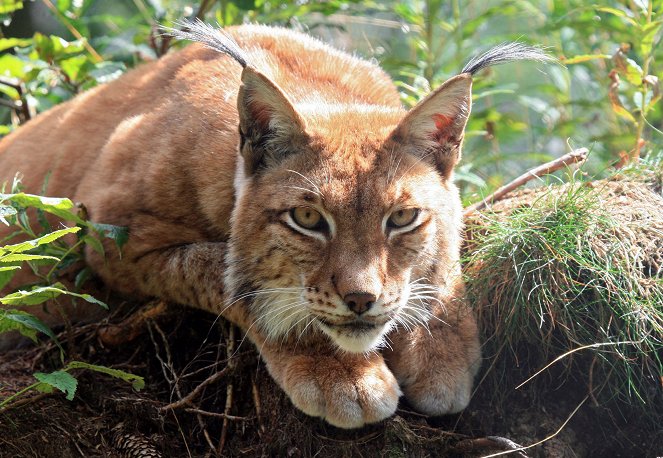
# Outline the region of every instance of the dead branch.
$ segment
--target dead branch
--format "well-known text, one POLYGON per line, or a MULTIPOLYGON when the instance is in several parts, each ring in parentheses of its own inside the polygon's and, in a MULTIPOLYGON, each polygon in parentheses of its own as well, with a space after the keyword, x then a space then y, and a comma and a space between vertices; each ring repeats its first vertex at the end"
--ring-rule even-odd
POLYGON ((203 390, 206 386, 211 384, 215 382, 225 376, 228 371, 227 365, 225 368, 209 377, 197 386, 194 390, 184 397, 177 401, 171 403, 167 405, 160 408, 159 411, 163 412, 169 410, 180 408, 192 402, 203 390))
POLYGON ((460 442, 451 449, 456 453, 461 453, 465 454, 470 453, 481 453, 483 457, 485 453, 497 449, 502 450, 502 453, 513 454, 522 458, 527 458, 527 455, 521 451, 523 447, 507 438, 496 436, 487 436, 489 437, 467 439, 460 442))
POLYGON ((98 332, 100 341, 105 345, 110 346, 117 346, 132 341, 142 333, 148 320, 153 320, 162 315, 167 311, 166 303, 162 301, 155 303, 151 303, 143 307, 137 312, 131 315, 119 324, 110 324, 99 329, 98 332))
POLYGON ((252 417, 243 417, 225 414, 226 413, 213 412, 205 411, 200 409, 192 408, 187 408, 183 410, 187 411, 186 412, 199 414, 205 416, 220 418, 224 419, 224 421, 245 421, 252 420, 252 417))
MULTIPOLYGON (((226 417, 223 421, 221 433, 218 446, 216 451, 218 456, 221 456, 225 445, 229 423, 229 413, 232 407, 233 401, 233 385, 231 381, 227 385, 226 389, 227 393, 224 414, 226 417)), ((228 361, 227 366, 230 370, 234 370, 236 366, 236 359, 232 357, 235 349, 235 328, 233 324, 229 323, 228 326, 229 329, 226 348, 226 353, 228 361)))
POLYGON ((533 168, 507 184, 501 187, 493 193, 481 201, 470 206, 465 209, 464 216, 467 217, 478 211, 483 209, 502 199, 505 195, 532 180, 559 170, 572 164, 582 162, 586 160, 588 152, 588 148, 579 148, 564 155, 559 158, 533 168))
POLYGON ((264 433, 265 431, 265 427, 262 420, 262 411, 259 392, 258 387, 256 383, 255 376, 252 379, 252 395, 255 408, 256 412, 256 417, 258 422, 259 430, 259 434, 264 433))

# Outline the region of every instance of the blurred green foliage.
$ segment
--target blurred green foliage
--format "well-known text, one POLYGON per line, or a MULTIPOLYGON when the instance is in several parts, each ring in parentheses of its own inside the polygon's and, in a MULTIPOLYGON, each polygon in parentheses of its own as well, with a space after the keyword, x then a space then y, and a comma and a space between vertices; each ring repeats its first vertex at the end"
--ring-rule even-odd
POLYGON ((111 3, 98 0, 37 0, 30 2, 1 0, 0 19, 4 24, 0 41, 0 80, 0 99, 7 108, 0 107, 0 135, 9 132, 22 120, 68 99, 85 89, 112 80, 140 62, 156 59, 172 44, 158 34, 155 27, 185 17, 197 17, 224 25, 252 22, 275 24, 304 30, 380 63, 398 83, 405 106, 411 106, 446 79, 456 74, 470 57, 494 44, 515 40, 546 46, 551 54, 560 59, 560 65, 516 64, 485 71, 475 79, 473 116, 468 126, 463 161, 456 176, 466 201, 473 201, 532 166, 566 153, 570 147, 588 146, 593 152, 585 169, 598 176, 612 165, 663 155, 663 112, 660 101, 663 19, 663 0, 608 0, 594 6, 579 0, 482 0, 332 1, 294 0, 276 2, 264 0, 119 0, 111 3))

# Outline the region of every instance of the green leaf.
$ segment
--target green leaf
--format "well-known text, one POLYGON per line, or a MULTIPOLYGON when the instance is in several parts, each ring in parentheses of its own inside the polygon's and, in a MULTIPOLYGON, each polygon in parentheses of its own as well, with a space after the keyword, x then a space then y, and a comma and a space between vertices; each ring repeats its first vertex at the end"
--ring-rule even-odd
POLYGON ((605 59, 609 59, 613 56, 606 54, 589 54, 587 55, 578 55, 567 59, 563 59, 562 63, 566 65, 576 64, 585 62, 593 60, 605 59))
POLYGON ((89 235, 85 235, 82 239, 85 244, 91 246, 96 252, 102 256, 105 256, 105 251, 103 245, 100 240, 96 238, 89 235))
POLYGON ((66 399, 70 401, 73 400, 77 387, 77 379, 67 372, 63 370, 60 370, 49 373, 45 373, 37 372, 32 375, 43 384, 50 386, 59 390, 66 394, 66 399))
POLYGON ((31 39, 9 38, 0 38, 0 51, 4 51, 8 49, 11 49, 15 47, 25 47, 31 45, 31 39))
POLYGON ((75 82, 79 82, 83 79, 87 73, 85 69, 89 61, 89 57, 85 55, 80 55, 69 58, 63 60, 59 63, 60 67, 64 73, 68 76, 71 81, 75 82))
POLYGON ((106 61, 95 65, 95 68, 89 71, 89 75, 99 84, 107 83, 116 79, 123 74, 126 70, 126 66, 121 62, 110 62, 106 61))
POLYGON ((108 305, 88 294, 82 294, 76 293, 66 290, 64 286, 60 283, 56 283, 51 286, 38 287, 28 291, 18 291, 1 298, 0 303, 7 305, 37 305, 64 294, 72 297, 76 297, 85 300, 86 302, 93 303, 102 307, 108 310, 108 305))
POLYGON ((23 8, 23 2, 20 0, 3 0, 0 4, 0 14, 7 14, 23 8))
POLYGON ((117 378, 132 384, 133 388, 138 391, 145 387, 144 378, 124 371, 109 368, 104 366, 100 366, 78 361, 71 361, 65 368, 65 370, 76 369, 86 369, 112 376, 112 377, 117 378))
POLYGON ((661 37, 660 32, 663 27, 663 19, 659 19, 647 25, 643 28, 642 33, 638 47, 640 54, 644 57, 648 56, 661 37))
POLYGON ((629 83, 637 87, 642 84, 643 72, 642 68, 632 59, 628 58, 621 51, 617 51, 612 57, 612 61, 620 76, 624 77, 629 83))
POLYGON ((57 0, 55 3, 59 12, 66 14, 71 7, 71 0, 57 0))
MULTIPOLYGON (((36 287, 35 289, 29 291, 21 290, 10 294, 0 298, 0 303, 7 305, 37 305, 64 294, 66 291, 60 288, 53 286, 36 287)), ((62 285, 56 282, 56 285, 60 286, 62 285)))
MULTIPOLYGON (((16 193, 14 194, 0 194, 0 200, 7 200, 25 207, 32 207, 46 211, 59 217, 64 220, 71 221, 82 224, 83 220, 71 211, 75 206, 71 200, 64 198, 60 198, 46 197, 23 193, 16 193)), ((0 68, 3 66, 0 63, 0 68)))
POLYGON ((12 216, 16 215, 17 211, 16 209, 10 206, 0 205, 0 222, 5 223, 3 224, 8 225, 10 224, 6 221, 6 217, 12 216))
MULTIPOLYGON (((69 228, 61 229, 45 235, 38 238, 16 244, 4 246, 0 248, 0 256, 8 253, 11 254, 22 253, 30 250, 42 245, 50 243, 68 234, 77 232, 82 229, 79 227, 71 227, 69 228)), ((0 258, 1 261, 4 258, 0 258)))
POLYGON ((91 228, 103 236, 112 240, 116 243, 117 247, 120 248, 127 242, 129 234, 128 232, 128 228, 123 226, 115 226, 115 225, 87 222, 87 226, 91 228))
POLYGON ((15 330, 36 342, 36 336, 37 332, 41 332, 53 340, 60 350, 62 356, 64 351, 52 330, 40 320, 31 314, 23 311, 15 310, 0 310, 0 333, 15 330))
POLYGON ((82 40, 78 40, 69 42, 58 36, 53 35, 49 36, 36 32, 33 37, 34 47, 40 59, 47 62, 58 62, 72 55, 80 53, 84 51, 84 48, 82 40))
POLYGON ((596 10, 598 11, 607 13, 613 15, 622 19, 629 24, 635 27, 639 27, 636 21, 630 17, 628 15, 626 11, 615 8, 609 7, 597 7, 596 10))
POLYGON ((4 263, 15 262, 20 262, 40 260, 50 260, 59 261, 59 258, 51 256, 45 255, 37 255, 17 253, 15 254, 8 254, 0 257, 0 262, 4 263))
POLYGON ((74 285, 75 289, 79 290, 92 275, 92 271, 89 267, 85 267, 79 271, 75 278, 75 282, 74 285))
POLYGON ((25 78, 27 71, 29 71, 30 67, 28 63, 16 56, 11 54, 5 54, 0 57, 0 76, 11 77, 21 80, 25 78))
POLYGON ((637 123, 637 122, 632 114, 622 106, 616 104, 612 104, 613 111, 620 117, 626 120, 635 124, 637 123))
POLYGON ((0 266, 0 290, 2 290, 11 280, 16 272, 16 270, 20 269, 20 266, 0 266))

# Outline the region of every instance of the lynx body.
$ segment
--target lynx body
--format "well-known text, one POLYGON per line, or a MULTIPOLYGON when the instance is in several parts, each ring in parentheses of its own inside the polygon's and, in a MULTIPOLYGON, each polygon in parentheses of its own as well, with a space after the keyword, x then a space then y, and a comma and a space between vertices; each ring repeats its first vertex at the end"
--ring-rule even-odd
POLYGON ((110 84, 97 87, 37 117, 0 142, 0 180, 7 181, 20 171, 28 192, 38 193, 49 172, 47 195, 66 196, 85 205, 93 221, 129 227, 129 240, 120 256, 109 246, 106 260, 90 249, 86 261, 111 288, 127 295, 158 298, 211 311, 237 324, 255 344, 271 374, 299 409, 346 429, 381 420, 393 414, 402 393, 419 411, 436 415, 460 411, 467 405, 480 358, 478 332, 472 312, 464 301, 459 265, 461 203, 452 180, 471 103, 471 74, 487 65, 513 59, 541 57, 530 48, 503 50, 478 59, 407 113, 392 82, 380 68, 289 30, 247 25, 227 30, 229 37, 199 23, 182 35, 208 44, 196 44, 138 68, 110 84))

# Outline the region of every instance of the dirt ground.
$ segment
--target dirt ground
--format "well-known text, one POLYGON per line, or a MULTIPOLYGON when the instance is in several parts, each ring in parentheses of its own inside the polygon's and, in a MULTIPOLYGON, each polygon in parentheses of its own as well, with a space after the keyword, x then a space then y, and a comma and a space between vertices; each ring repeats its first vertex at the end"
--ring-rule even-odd
MULTIPOLYGON (((533 400, 529 394, 506 387, 498 403, 493 393, 484 392, 480 383, 470 407, 461 414, 442 418, 425 418, 401 404, 396 416, 380 424, 353 431, 339 430, 296 410, 270 378, 250 343, 241 341, 241 334, 223 322, 220 327, 208 314, 169 306, 145 320, 129 318, 136 328, 117 337, 105 324, 82 326, 70 332, 72 357, 145 376, 146 388, 136 393, 129 384, 100 374, 79 372, 79 387, 74 401, 67 401, 62 394, 27 394, 11 409, 0 413, 0 457, 171 457, 202 456, 371 457, 467 457, 484 456, 549 439, 523 452, 512 452, 509 456, 581 457, 651 457, 663 455, 663 430, 627 406, 612 409, 585 401, 585 387, 568 383, 533 400), (186 403, 168 409, 167 405, 186 397, 205 380, 222 370, 186 403)), ((0 393, 2 397, 33 382, 31 373, 58 368, 57 352, 47 344, 39 348, 0 354, 0 393)), ((136 307, 124 306, 125 317, 136 307)), ((111 321, 123 321, 120 312, 111 321)))

